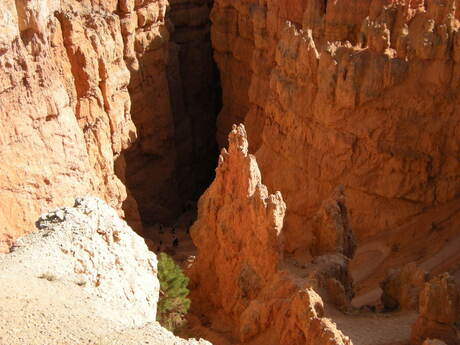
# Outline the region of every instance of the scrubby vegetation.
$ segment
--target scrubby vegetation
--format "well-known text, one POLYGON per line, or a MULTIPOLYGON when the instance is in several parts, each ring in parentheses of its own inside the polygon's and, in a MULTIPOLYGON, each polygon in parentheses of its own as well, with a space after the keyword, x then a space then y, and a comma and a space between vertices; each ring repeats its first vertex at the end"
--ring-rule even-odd
POLYGON ((158 276, 160 283, 160 296, 158 304, 157 321, 163 326, 171 331, 177 330, 185 324, 184 316, 189 310, 191 302, 189 298, 187 298, 189 291, 187 287, 189 280, 184 274, 179 266, 174 261, 174 260, 165 253, 161 253, 158 257, 158 276))

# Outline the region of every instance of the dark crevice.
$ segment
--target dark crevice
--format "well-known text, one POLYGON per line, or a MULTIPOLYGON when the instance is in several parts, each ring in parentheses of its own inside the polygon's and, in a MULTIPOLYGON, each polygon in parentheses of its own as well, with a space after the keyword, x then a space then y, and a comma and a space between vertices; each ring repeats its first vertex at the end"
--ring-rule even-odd
MULTIPOLYGON (((222 106, 222 97, 218 70, 214 61, 210 36, 210 25, 209 14, 213 3, 208 0, 191 0, 187 3, 171 0, 167 15, 169 22, 170 40, 166 47, 168 59, 161 69, 150 77, 143 72, 159 66, 160 62, 155 67, 151 60, 153 54, 145 55, 145 61, 139 60, 142 86, 129 85, 132 101, 132 117, 138 132, 138 139, 124 155, 124 163, 117 163, 125 169, 125 183, 129 192, 136 202, 145 229, 149 229, 155 224, 173 224, 190 204, 196 201, 213 180, 218 154, 216 139, 216 118, 222 106), (205 14, 204 18, 197 18, 196 13, 205 14)), ((143 235, 150 237, 148 231, 143 235)))

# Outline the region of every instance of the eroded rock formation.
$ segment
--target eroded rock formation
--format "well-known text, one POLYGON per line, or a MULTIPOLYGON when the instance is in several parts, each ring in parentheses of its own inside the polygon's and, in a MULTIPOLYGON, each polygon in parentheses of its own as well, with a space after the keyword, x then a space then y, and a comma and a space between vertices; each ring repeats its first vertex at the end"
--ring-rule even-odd
POLYGON ((389 310, 399 309, 406 310, 417 310, 419 303, 419 296, 422 289, 429 278, 429 274, 420 269, 416 264, 412 262, 399 269, 392 271, 385 280, 380 284, 383 292, 381 297, 383 306, 389 310))
POLYGON ((248 302, 256 297, 267 283, 273 279, 282 260, 282 245, 281 230, 286 206, 280 193, 269 195, 267 189, 262 183, 260 172, 254 157, 248 153, 248 145, 244 126, 234 127, 229 136, 229 152, 224 149, 220 157, 215 180, 199 201, 197 220, 191 229, 192 238, 198 249, 198 253, 194 271, 195 279, 200 284, 199 291, 202 296, 216 305, 222 305, 224 312, 236 317, 247 307, 248 302))
MULTIPOLYGON (((220 145, 225 146, 225 135, 233 122, 244 122, 266 184, 270 189, 281 190, 288 205, 284 228, 287 252, 310 248, 313 238, 308 230, 318 206, 336 184, 346 185, 350 221, 361 244, 380 235, 379 240, 402 252, 411 253, 409 260, 423 260, 440 251, 443 241, 457 237, 460 207, 459 148, 459 115, 457 98, 459 77, 458 2, 453 0, 431 1, 391 0, 339 1, 240 1, 216 0, 212 13, 212 38, 216 58, 221 74, 224 107, 217 120, 220 145)), ((383 258, 380 281, 388 267, 397 267, 406 262, 383 258)))
POLYGON ((312 254, 317 256, 329 253, 339 252, 351 259, 354 255, 356 246, 354 235, 349 222, 347 208, 345 203, 344 186, 339 186, 330 198, 324 201, 318 213, 314 219, 313 227, 313 237, 312 254))
POLYGON ((420 314, 412 329, 411 343, 415 345, 421 344, 426 339, 439 339, 450 345, 454 345, 458 344, 458 340, 454 324, 460 319, 458 314, 460 301, 458 290, 452 277, 448 273, 432 278, 427 284, 426 282, 420 293, 419 302, 419 310, 420 314))
POLYGON ((283 260, 283 223, 286 207, 280 192, 270 195, 262 180, 255 157, 248 153, 248 143, 244 125, 234 126, 229 136, 229 150, 222 149, 215 180, 200 199, 198 206, 198 218, 191 229, 191 236, 198 250, 196 260, 191 269, 192 295, 197 311, 208 315, 213 320, 223 320, 231 331, 241 342, 262 341, 266 344, 345 344, 352 343, 324 315, 323 301, 313 288, 321 289, 324 278, 336 278, 338 283, 342 278, 335 268, 343 266, 345 256, 341 253, 333 252, 328 255, 319 256, 317 262, 306 264, 301 276, 295 273, 296 268, 283 260))
POLYGON ((165 0, 57 1, 7 0, 0 5, 0 122, 4 124, 0 141, 0 157, 3 162, 0 172, 0 251, 4 251, 13 240, 31 228, 35 218, 46 209, 70 202, 78 195, 91 194, 101 197, 128 219, 131 225, 141 232, 139 209, 144 222, 167 221, 180 210, 185 202, 198 196, 210 179, 217 155, 214 136, 215 116, 219 107, 218 77, 213 63, 209 35, 209 1, 193 2, 169 2, 165 0))
POLYGON ((5 125, 0 139, 2 164, 0 181, 1 199, 0 219, 2 224, 0 243, 5 246, 18 236, 32 227, 35 218, 47 208, 72 201, 76 195, 91 193, 99 195, 121 211, 121 204, 126 196, 125 188, 114 173, 114 161, 135 137, 136 130, 129 115, 130 99, 127 89, 130 74, 123 61, 123 43, 118 17, 106 11, 105 7, 85 8, 80 2, 67 6, 57 1, 18 1, 8 0, 0 5, 2 15, 0 40, 1 122, 5 125))
MULTIPOLYGON (((0 251, 7 249, 15 238, 31 230, 34 219, 46 209, 71 201, 76 195, 93 194, 105 200, 141 232, 140 215, 145 222, 170 222, 185 204, 199 194, 211 177, 215 156, 214 117, 220 106, 219 83, 211 56, 213 47, 222 82, 223 108, 217 122, 217 137, 222 147, 233 123, 244 122, 251 142, 250 148, 243 127, 233 128, 228 152, 223 150, 215 181, 200 201, 198 220, 191 231, 199 252, 192 274, 197 308, 213 318, 216 325, 223 319, 238 339, 277 344, 340 344, 349 342, 324 315, 324 302, 347 310, 354 292, 348 266, 355 251, 354 228, 363 250, 359 263, 372 263, 371 268, 356 265, 364 292, 376 287, 388 270, 411 261, 436 274, 450 269, 458 273, 460 212, 460 126, 458 105, 460 47, 459 0, 284 0, 42 0, 4 0, 0 5, 0 137, 0 251), (347 208, 343 188, 329 194, 339 184, 346 186, 347 208), (267 190, 279 190, 283 192, 270 195, 267 190)), ((417 303, 417 292, 426 278, 419 271, 404 268, 384 282, 386 304, 412 310, 417 303)), ((421 343, 426 336, 437 336, 452 344, 452 323, 426 312, 426 307, 414 328, 414 343, 421 343)), ((451 301, 455 299, 443 279, 432 282, 421 301, 451 301)))

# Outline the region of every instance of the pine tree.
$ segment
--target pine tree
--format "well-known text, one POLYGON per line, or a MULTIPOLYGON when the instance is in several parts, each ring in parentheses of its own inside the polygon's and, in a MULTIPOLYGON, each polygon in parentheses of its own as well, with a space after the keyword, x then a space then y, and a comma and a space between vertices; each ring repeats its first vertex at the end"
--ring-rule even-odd
POLYGON ((184 324, 184 316, 189 310, 191 302, 189 298, 187 298, 189 291, 187 287, 189 280, 183 273, 179 266, 174 261, 174 260, 165 253, 160 253, 158 261, 158 276, 160 283, 160 296, 158 306, 157 321, 165 327, 172 331, 178 327, 184 324))

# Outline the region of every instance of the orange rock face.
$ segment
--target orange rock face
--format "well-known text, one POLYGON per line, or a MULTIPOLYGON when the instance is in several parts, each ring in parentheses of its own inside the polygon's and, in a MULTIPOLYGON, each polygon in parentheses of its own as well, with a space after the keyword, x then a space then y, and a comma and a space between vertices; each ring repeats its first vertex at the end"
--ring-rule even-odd
POLYGON ((248 144, 245 129, 241 126, 234 126, 229 136, 229 150, 222 149, 215 180, 200 199, 198 206, 198 218, 191 229, 191 236, 198 250, 196 260, 191 269, 192 297, 199 313, 204 313, 216 322, 213 327, 219 328, 219 320, 223 320, 227 328, 243 343, 286 344, 350 344, 349 340, 324 315, 323 301, 315 290, 327 289, 328 285, 340 286, 345 298, 345 289, 339 280, 343 280, 341 268, 347 273, 345 256, 335 250, 326 255, 317 257, 313 263, 295 266, 284 259, 283 224, 286 207, 280 192, 270 195, 262 180, 255 157, 248 153, 248 144), (336 284, 330 284, 329 279, 336 279, 336 284))
POLYGON ((10 240, 31 229, 34 219, 46 209, 68 202, 77 195, 94 194, 102 197, 112 206, 121 210, 122 201, 126 198, 126 189, 114 173, 114 162, 136 137, 136 131, 130 117, 130 100, 127 88, 130 76, 123 59, 123 43, 119 19, 108 11, 111 5, 87 7, 79 3, 70 5, 53 0, 36 2, 7 0, 0 5, 2 15, 0 41, 0 123, 4 124, 0 138, 0 156, 3 162, 0 172, 0 220, 2 224, 0 239, 0 246, 6 247, 10 240))
POLYGON ((281 231, 286 206, 280 193, 269 195, 267 189, 262 183, 260 172, 254 157, 248 154, 248 145, 244 128, 240 126, 233 129, 229 137, 229 152, 224 149, 220 157, 215 180, 199 201, 198 210, 198 218, 191 230, 192 239, 199 249, 194 271, 200 284, 199 290, 204 299, 209 299, 213 304, 222 306, 224 312, 236 317, 247 307, 248 302, 255 298, 277 272, 283 257, 281 231))
POLYGON ((124 215, 134 228, 141 231, 139 209, 145 222, 166 219, 180 210, 183 203, 198 196, 210 179, 217 155, 214 133, 217 98, 210 90, 216 89, 217 73, 214 68, 209 37, 209 1, 189 2, 172 1, 174 8, 167 16, 166 11, 170 3, 166 0, 121 0, 45 1, 9 0, 1 4, 0 32, 0 122, 4 128, 0 137, 0 157, 4 163, 0 169, 0 250, 7 248, 11 241, 29 229, 39 214, 53 207, 70 202, 75 196, 92 194, 102 198, 124 215), (192 59, 201 69, 185 67, 192 59))
POLYGON ((345 202, 344 189, 341 185, 328 200, 324 201, 318 213, 314 219, 313 228, 313 243, 311 251, 316 256, 331 253, 339 252, 351 259, 355 253, 356 245, 353 232, 349 223, 347 208, 345 202))
MULTIPOLYGON (((460 216, 460 167, 458 158, 460 147, 460 114, 457 106, 459 75, 458 2, 447 0, 440 1, 380 0, 351 1, 347 0, 329 1, 238 1, 216 0, 212 14, 212 37, 216 58, 221 74, 224 106, 218 121, 218 134, 221 147, 225 142, 225 134, 233 122, 245 122, 250 142, 268 187, 282 192, 288 207, 283 228, 287 252, 308 249, 314 238, 310 231, 315 213, 332 188, 340 183, 346 186, 350 221, 361 245, 375 238, 389 246, 409 254, 409 260, 426 260, 427 243, 440 243, 458 236, 458 220, 460 216), (444 229, 444 237, 432 229, 437 227, 444 229)), ((402 265, 384 260, 381 267, 402 265)), ((438 247, 427 250, 431 255, 442 250, 438 247)))

